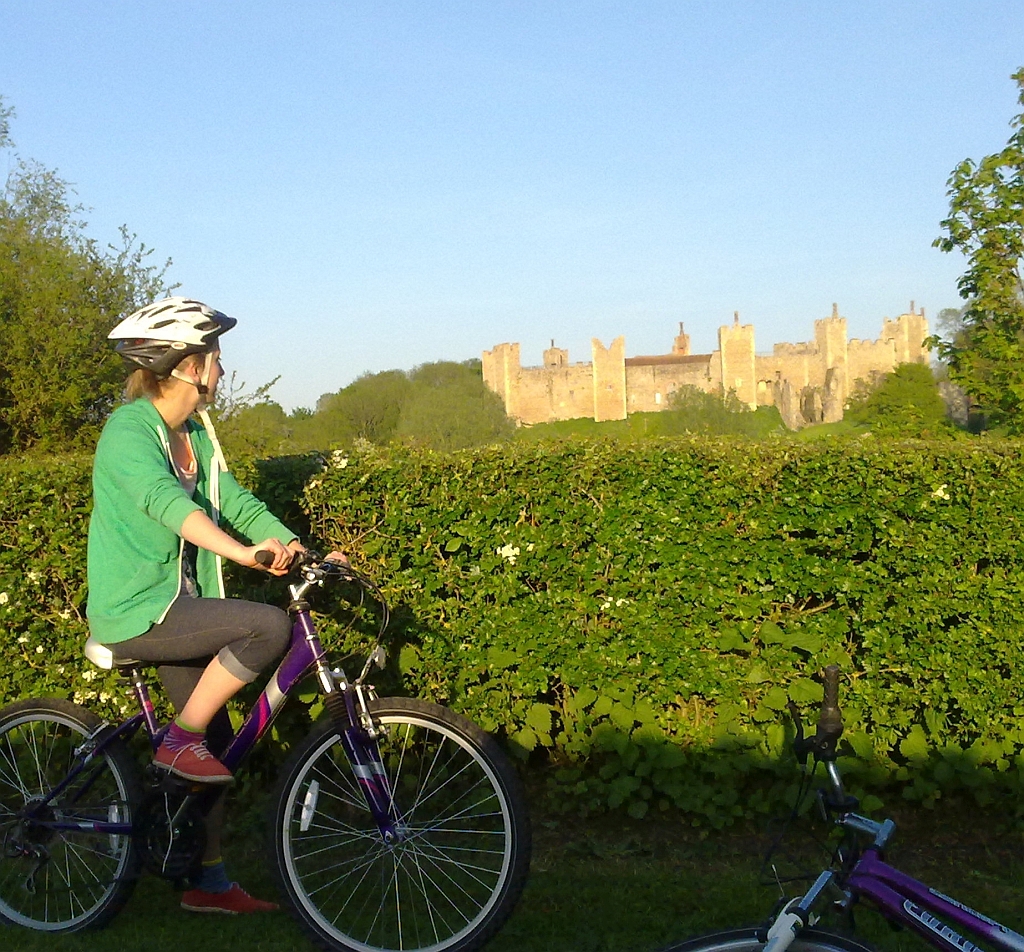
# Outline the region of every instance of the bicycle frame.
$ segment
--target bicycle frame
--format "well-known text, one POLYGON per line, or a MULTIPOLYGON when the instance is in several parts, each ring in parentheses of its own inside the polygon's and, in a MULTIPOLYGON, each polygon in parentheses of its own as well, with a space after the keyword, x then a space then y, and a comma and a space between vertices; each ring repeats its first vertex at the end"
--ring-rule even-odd
MULTIPOLYGON (((343 709, 347 718, 347 727, 339 724, 344 748, 370 811, 385 842, 390 842, 401 834, 401 819, 397 814, 376 740, 376 731, 365 705, 374 695, 372 687, 362 683, 370 664, 355 682, 351 684, 341 669, 330 670, 307 604, 301 598, 312 584, 308 579, 303 585, 291 586, 293 623, 289 648, 219 760, 233 773, 267 731, 289 695, 311 671, 315 671, 332 716, 338 717, 343 709)), ((115 740, 132 737, 143 724, 155 752, 167 728, 158 726, 146 683, 137 669, 132 669, 132 689, 141 710, 103 737, 110 724, 104 724, 76 752, 78 761, 59 784, 34 806, 32 813, 38 816, 50 802, 61 795, 115 740)), ((43 820, 31 815, 27 818, 53 830, 85 830, 116 835, 130 835, 133 831, 132 824, 119 822, 114 817, 107 821, 43 820)), ((74 802, 78 802, 91 784, 89 780, 77 794, 74 802)))
POLYGON ((890 866, 881 859, 878 848, 868 848, 862 855, 846 879, 845 885, 851 894, 869 898, 885 918, 913 930, 928 942, 944 952, 982 952, 979 948, 959 933, 957 929, 969 932, 1005 952, 1023 952, 1024 937, 1006 927, 890 866))

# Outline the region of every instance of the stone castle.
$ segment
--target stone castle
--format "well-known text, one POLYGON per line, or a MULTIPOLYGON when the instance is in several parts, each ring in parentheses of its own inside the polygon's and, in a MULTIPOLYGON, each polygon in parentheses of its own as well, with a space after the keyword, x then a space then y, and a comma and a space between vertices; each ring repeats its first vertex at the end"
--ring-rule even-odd
POLYGON ((625 419, 629 413, 664 410, 675 390, 688 386, 712 393, 732 393, 748 407, 777 405, 786 425, 793 430, 814 423, 841 421, 847 400, 858 381, 866 381, 903 363, 928 361, 928 328, 923 307, 918 313, 911 301, 910 310, 893 320, 884 318, 880 338, 873 340, 847 339, 847 323, 834 304, 831 317, 815 321, 812 342, 775 344, 772 354, 756 354, 753 324, 740 324, 737 313, 733 324, 718 328, 718 349, 710 354, 692 354, 682 323, 669 354, 625 357, 625 337, 617 337, 607 349, 596 337, 592 341, 592 362, 569 363, 569 351, 552 346, 544 352, 543 367, 521 367, 519 343, 501 343, 481 355, 484 383, 503 399, 507 414, 522 425, 586 417, 601 421, 625 419))

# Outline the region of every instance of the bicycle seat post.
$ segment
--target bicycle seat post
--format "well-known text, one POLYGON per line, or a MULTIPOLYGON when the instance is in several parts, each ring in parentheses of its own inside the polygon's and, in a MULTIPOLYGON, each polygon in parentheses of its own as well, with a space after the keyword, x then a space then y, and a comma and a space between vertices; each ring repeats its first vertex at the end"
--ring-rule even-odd
POLYGON ((157 722, 154 707, 149 694, 148 686, 143 676, 141 667, 134 661, 127 665, 119 666, 120 672, 129 685, 143 715, 143 716, 154 752, 159 744, 158 735, 162 735, 162 730, 157 722))

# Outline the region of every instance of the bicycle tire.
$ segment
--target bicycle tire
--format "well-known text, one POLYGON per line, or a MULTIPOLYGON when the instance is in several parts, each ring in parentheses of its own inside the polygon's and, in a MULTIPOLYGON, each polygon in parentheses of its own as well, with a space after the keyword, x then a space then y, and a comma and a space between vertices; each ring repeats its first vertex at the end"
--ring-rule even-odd
MULTIPOLYGON (((97 716, 67 700, 46 698, 20 701, 0 710, 0 921, 50 933, 66 933, 103 926, 126 904, 139 874, 139 855, 132 835, 60 830, 24 824, 17 815, 31 799, 48 793, 66 776, 81 741, 103 723, 97 716)), ((137 815, 142 796, 137 763, 122 743, 112 743, 102 758, 52 804, 49 817, 93 821, 131 822, 137 815)))
POLYGON ((314 941, 331 952, 380 952, 395 949, 426 952, 469 952, 480 947, 500 929, 521 895, 528 873, 531 839, 524 790, 512 764, 494 739, 470 721, 438 705, 416 699, 388 698, 370 702, 369 711, 384 730, 378 742, 395 801, 408 833, 397 844, 385 845, 344 754, 338 726, 329 722, 315 728, 290 758, 279 780, 270 832, 275 872, 297 920, 314 941))
MULTIPOLYGON (((750 928, 713 933, 696 937, 666 948, 661 952, 760 952, 765 943, 757 938, 759 929, 750 928)), ((786 952, 875 952, 873 947, 857 940, 837 933, 814 929, 802 929, 786 952)))

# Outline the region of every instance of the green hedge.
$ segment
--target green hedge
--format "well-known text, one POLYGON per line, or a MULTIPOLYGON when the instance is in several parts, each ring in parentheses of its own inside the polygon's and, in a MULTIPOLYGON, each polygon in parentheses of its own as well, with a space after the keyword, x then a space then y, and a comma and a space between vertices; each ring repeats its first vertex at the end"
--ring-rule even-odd
MULTIPOLYGON (((520 445, 448 455, 370 448, 329 458, 323 469, 313 457, 238 466, 241 476, 295 521, 300 484, 309 479, 302 504, 315 538, 351 551, 354 561, 382 581, 397 618, 390 686, 442 700, 504 736, 530 764, 552 763, 547 782, 569 810, 624 807, 635 815, 676 805, 698 822, 719 823, 777 806, 793 780, 792 763, 784 756, 786 700, 810 703, 821 697, 815 675, 827 662, 841 665, 850 756, 844 764, 854 789, 932 803, 941 794, 967 790, 981 803, 1022 792, 1022 673, 1024 574, 1017 557, 1024 534, 1024 471, 1018 443, 885 443, 869 438, 844 442, 731 444, 680 440, 520 445)), ((0 621, 7 649, 0 665, 0 696, 55 692, 117 707, 124 692, 87 671, 80 657, 89 460, 5 461, 0 468, 0 621)), ((327 641, 342 652, 358 648, 372 618, 346 633, 334 617, 326 620, 327 641)), ((277 598, 279 590, 242 573, 249 597, 277 598)))
POLYGON ((931 802, 943 791, 969 788, 982 802, 1021 785, 1024 697, 1019 660, 1024 642, 1024 577, 1019 558, 1024 531, 1024 473, 1018 444, 882 443, 867 439, 821 444, 724 444, 681 441, 575 444, 508 448, 444 457, 397 451, 356 455, 309 483, 307 504, 316 532, 352 550, 383 580, 408 621, 401 661, 409 686, 441 697, 490 728, 506 732, 523 751, 549 748, 571 805, 624 805, 635 814, 674 804, 714 823, 775 803, 792 768, 782 763, 785 701, 811 702, 821 696, 813 676, 827 663, 837 662, 847 675, 843 692, 854 786, 931 802))

